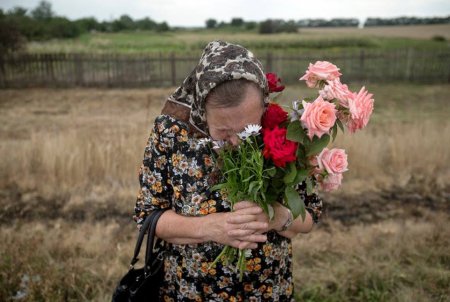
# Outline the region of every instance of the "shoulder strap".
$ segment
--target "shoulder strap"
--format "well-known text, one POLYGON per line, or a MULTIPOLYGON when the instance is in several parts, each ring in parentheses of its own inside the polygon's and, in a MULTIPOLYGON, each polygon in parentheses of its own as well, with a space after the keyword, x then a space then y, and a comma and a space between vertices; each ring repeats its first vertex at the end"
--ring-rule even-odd
POLYGON ((151 236, 154 237, 154 233, 156 229, 156 223, 158 219, 164 210, 154 210, 147 216, 140 230, 134 251, 134 255, 132 259, 130 264, 130 268, 134 267, 135 263, 139 260, 138 256, 140 251, 143 240, 146 233, 150 236, 150 230, 152 224, 154 221, 155 227, 154 225, 153 233, 151 236))
POLYGON ((150 270, 151 268, 151 263, 153 260, 154 255, 153 251, 155 238, 156 227, 158 220, 162 214, 163 214, 164 210, 156 210, 155 212, 154 210, 154 215, 152 216, 147 237, 147 245, 145 259, 145 265, 144 270, 147 275, 150 270))

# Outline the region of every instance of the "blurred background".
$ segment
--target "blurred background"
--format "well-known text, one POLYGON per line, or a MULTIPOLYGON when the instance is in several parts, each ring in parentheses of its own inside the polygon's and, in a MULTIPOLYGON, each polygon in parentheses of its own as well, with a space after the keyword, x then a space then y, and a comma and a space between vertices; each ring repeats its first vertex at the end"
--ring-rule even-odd
POLYGON ((318 93, 299 81, 311 61, 328 60, 341 68, 342 80, 353 92, 364 85, 375 97, 375 110, 367 128, 353 135, 340 133, 333 146, 346 149, 349 156, 349 169, 339 190, 321 195, 326 206, 322 219, 312 232, 294 238, 296 297, 298 301, 450 301, 450 152, 450 39, 450 3, 446 1, 321 1, 317 3, 302 1, 182 1, 176 0, 154 1, 17 1, 0 2, 0 301, 109 301, 115 285, 128 268, 137 233, 133 219, 135 198, 139 188, 138 171, 151 127, 165 100, 196 64, 205 45, 211 40, 220 39, 240 44, 254 52, 268 72, 276 72, 287 87, 279 99, 284 105, 305 97, 313 97, 318 93))

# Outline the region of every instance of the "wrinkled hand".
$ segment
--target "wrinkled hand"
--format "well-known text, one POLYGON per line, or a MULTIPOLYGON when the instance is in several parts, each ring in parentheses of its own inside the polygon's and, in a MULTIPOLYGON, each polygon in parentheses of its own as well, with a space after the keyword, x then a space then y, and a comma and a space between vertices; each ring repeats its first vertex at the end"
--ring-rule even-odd
POLYGON ((267 237, 264 233, 268 231, 269 226, 268 217, 258 205, 249 201, 242 201, 234 205, 233 212, 223 213, 218 213, 215 215, 207 215, 211 217, 213 225, 211 229, 211 240, 234 247, 241 249, 252 248, 257 248, 259 242, 263 242, 267 241, 267 237))

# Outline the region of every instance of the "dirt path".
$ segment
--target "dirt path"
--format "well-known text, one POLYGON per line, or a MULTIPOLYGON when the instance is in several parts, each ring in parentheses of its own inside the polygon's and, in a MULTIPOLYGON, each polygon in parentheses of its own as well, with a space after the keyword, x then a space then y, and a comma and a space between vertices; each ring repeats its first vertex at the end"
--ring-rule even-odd
MULTIPOLYGON (((333 194, 323 195, 325 209, 319 227, 327 227, 329 219, 341 222, 344 226, 350 226, 359 223, 375 223, 382 220, 406 217, 422 217, 424 211, 443 212, 450 215, 450 186, 444 190, 437 191, 432 194, 414 192, 411 188, 393 189, 388 191, 368 192, 356 195, 333 194)), ((15 188, 9 188, 0 191, 0 225, 9 224, 23 220, 29 221, 38 220, 50 220, 62 217, 66 220, 75 222, 82 221, 111 219, 121 222, 131 221, 132 205, 127 213, 119 205, 124 203, 119 200, 110 200, 106 203, 102 202, 87 202, 76 207, 65 208, 68 198, 63 196, 51 199, 46 199, 32 192, 21 192, 15 188)))

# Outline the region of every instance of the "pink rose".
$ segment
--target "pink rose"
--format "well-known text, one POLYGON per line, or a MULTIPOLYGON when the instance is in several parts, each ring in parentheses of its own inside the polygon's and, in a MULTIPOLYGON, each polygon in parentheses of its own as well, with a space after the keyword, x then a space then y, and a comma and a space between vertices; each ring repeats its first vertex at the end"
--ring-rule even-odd
POLYGON ((339 78, 335 78, 337 79, 327 81, 327 85, 325 85, 323 89, 319 91, 319 93, 322 97, 324 100, 331 101, 334 99, 338 100, 340 105, 346 108, 348 108, 348 98, 351 97, 352 93, 349 89, 347 85, 341 83, 339 78))
POLYGON ((336 120, 336 115, 337 111, 335 108, 335 104, 328 102, 324 101, 320 95, 315 101, 311 103, 303 102, 304 111, 300 119, 304 127, 308 128, 308 135, 311 141, 314 135, 318 136, 319 138, 324 134, 328 133, 331 127, 333 127, 336 120))
POLYGON ((350 115, 347 119, 346 124, 350 132, 353 133, 357 130, 364 128, 367 124, 373 111, 374 99, 372 98, 373 94, 368 93, 363 86, 358 93, 353 93, 351 97, 348 100, 348 106, 350 115))
POLYGON ((330 174, 320 181, 319 182, 321 189, 328 192, 336 189, 340 186, 342 181, 343 175, 339 173, 337 174, 330 174))
POLYGON ((316 87, 318 81, 325 80, 323 81, 332 80, 338 78, 342 75, 339 71, 339 68, 335 65, 329 62, 325 61, 317 61, 314 65, 310 63, 308 69, 304 75, 298 80, 305 80, 308 87, 312 88, 316 87))
POLYGON ((317 162, 320 170, 326 170, 330 174, 342 173, 348 170, 347 168, 348 164, 347 159, 347 155, 344 149, 340 149, 334 148, 330 150, 328 148, 324 148, 321 153, 317 157, 317 162))

